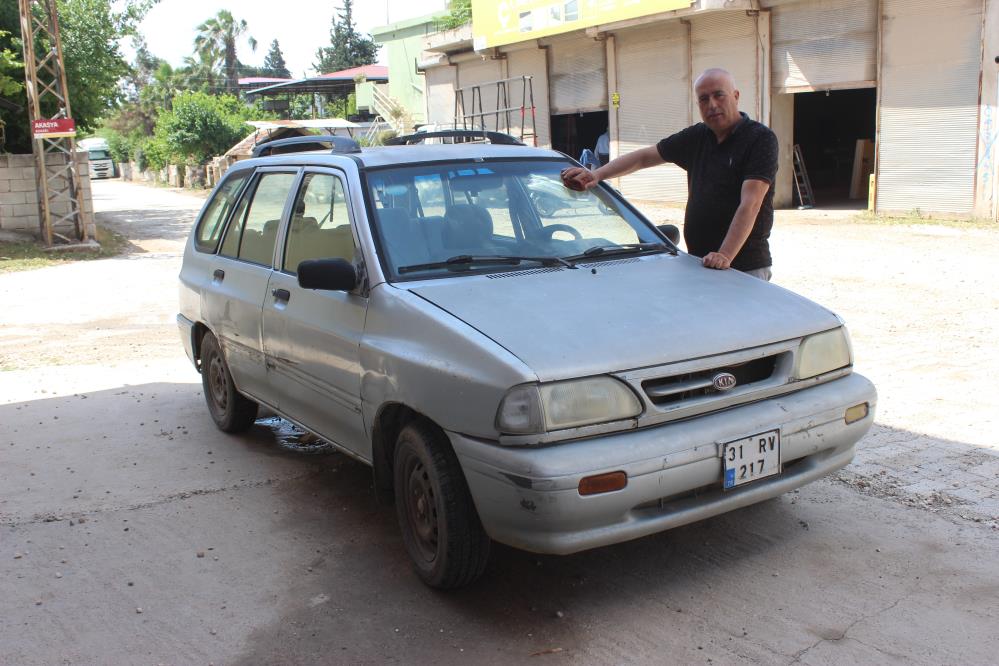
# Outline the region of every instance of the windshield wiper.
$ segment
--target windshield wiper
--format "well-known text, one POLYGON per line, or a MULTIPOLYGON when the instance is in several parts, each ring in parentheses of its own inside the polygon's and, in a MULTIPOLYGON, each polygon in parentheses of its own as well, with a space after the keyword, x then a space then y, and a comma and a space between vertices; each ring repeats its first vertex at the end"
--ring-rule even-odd
POLYGON ((565 257, 568 261, 573 261, 586 258, 592 258, 600 256, 605 256, 648 252, 655 251, 665 251, 673 255, 677 254, 677 250, 662 243, 655 242, 653 243, 634 243, 594 246, 587 249, 582 254, 565 257))
POLYGON ((468 269, 472 264, 489 265, 511 265, 516 266, 525 261, 539 263, 543 266, 560 266, 572 269, 577 267, 568 260, 555 256, 525 256, 503 255, 456 255, 443 261, 403 266, 397 269, 399 274, 443 268, 454 270, 459 269, 468 269))

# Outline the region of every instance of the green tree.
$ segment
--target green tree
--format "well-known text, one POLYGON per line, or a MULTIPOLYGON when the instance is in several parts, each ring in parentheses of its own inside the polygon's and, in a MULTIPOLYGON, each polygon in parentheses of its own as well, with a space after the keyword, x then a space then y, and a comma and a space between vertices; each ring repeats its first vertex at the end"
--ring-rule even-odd
POLYGON ((263 67, 265 71, 269 72, 269 76, 279 78, 291 78, 291 74, 288 69, 277 39, 274 39, 264 60, 263 67))
POLYGON ((445 30, 456 28, 466 25, 472 21, 472 11, 471 0, 450 0, 448 7, 449 13, 437 22, 438 29, 445 30))
POLYGON ((231 95, 212 96, 202 92, 182 92, 173 99, 173 110, 161 113, 156 125, 155 136, 163 140, 174 158, 202 163, 215 156, 221 155, 250 132, 245 122, 252 118, 263 118, 262 114, 254 107, 247 106, 231 95))
MULTIPOLYGON (((23 89, 24 85, 21 75, 23 71, 23 63, 19 62, 15 53, 8 48, 0 48, 0 97, 9 98, 19 94, 23 89)), ((0 38, 6 37, 10 34, 0 30, 0 38)))
MULTIPOLYGON (((100 118, 119 105, 125 90, 118 84, 130 69, 119 47, 119 40, 135 34, 137 25, 154 0, 57 0, 57 7, 70 104, 78 129, 85 132, 97 127, 100 118)), ((17 101, 23 107, 21 111, 0 110, 0 120, 7 122, 7 149, 13 152, 32 152, 25 99, 17 101)), ((0 30, 11 33, 0 38, 0 50, 6 49, 18 54, 22 49, 17 2, 1 2, 0 7, 0 30)), ((52 45, 41 41, 33 45, 39 53, 47 53, 52 45)), ((45 115, 55 115, 57 108, 42 108, 45 115)))
POLYGON ((352 17, 353 0, 343 0, 343 8, 333 13, 330 35, 331 46, 316 49, 316 61, 313 66, 320 74, 324 74, 375 63, 378 47, 370 37, 365 37, 357 32, 352 17))
MULTIPOLYGON (((247 23, 244 19, 237 21, 229 10, 220 10, 215 16, 205 21, 197 27, 198 32, 194 41, 196 53, 200 54, 204 57, 210 54, 218 61, 223 63, 224 68, 225 90, 234 96, 238 90, 238 61, 236 45, 238 39, 247 32, 247 23)), ((256 50, 257 42, 253 37, 246 35, 252 51, 256 50)))
POLYGON ((156 73, 166 61, 162 60, 151 53, 143 36, 136 34, 131 41, 136 54, 129 73, 124 82, 126 89, 126 96, 131 102, 139 99, 143 90, 154 83, 156 73))
POLYGON ((176 73, 180 87, 187 90, 201 91, 211 94, 218 94, 225 91, 225 85, 218 72, 220 63, 219 54, 213 51, 204 51, 184 58, 184 64, 176 73))

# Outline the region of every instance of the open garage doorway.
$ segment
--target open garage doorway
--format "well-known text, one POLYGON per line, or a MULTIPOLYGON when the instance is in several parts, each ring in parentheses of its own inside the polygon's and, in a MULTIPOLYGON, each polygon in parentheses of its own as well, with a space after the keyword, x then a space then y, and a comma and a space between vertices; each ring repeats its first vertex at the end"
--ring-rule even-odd
POLYGON ((551 116, 551 134, 552 148, 562 152, 578 160, 583 150, 588 148, 594 151, 598 137, 608 129, 609 116, 607 111, 588 112, 556 115, 551 116))
MULTIPOLYGON (((876 88, 800 93, 794 94, 794 141, 800 148, 806 171, 814 193, 814 203, 816 207, 867 208, 869 175, 873 173, 876 118, 876 88)), ((798 191, 794 192, 794 204, 800 205, 798 191)))

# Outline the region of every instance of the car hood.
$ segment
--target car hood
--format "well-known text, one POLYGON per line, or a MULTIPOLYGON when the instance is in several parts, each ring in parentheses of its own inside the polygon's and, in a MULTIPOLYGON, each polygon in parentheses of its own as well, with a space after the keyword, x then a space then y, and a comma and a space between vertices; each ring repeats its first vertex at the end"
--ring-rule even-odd
POLYGON ((733 270, 721 271, 707 269, 691 256, 664 254, 582 264, 576 269, 543 269, 450 278, 416 283, 408 289, 481 332, 525 362, 543 381, 629 370, 707 356, 799 337, 838 326, 840 320, 828 310, 788 290, 733 270))

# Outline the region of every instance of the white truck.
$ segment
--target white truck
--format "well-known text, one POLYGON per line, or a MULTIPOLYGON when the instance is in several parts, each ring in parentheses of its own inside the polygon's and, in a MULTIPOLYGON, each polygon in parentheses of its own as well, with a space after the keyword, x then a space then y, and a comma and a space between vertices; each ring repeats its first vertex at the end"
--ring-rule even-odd
POLYGON ((89 172, 91 179, 110 178, 116 176, 114 163, 112 159, 108 142, 102 138, 87 138, 77 142, 78 149, 88 151, 89 172))

